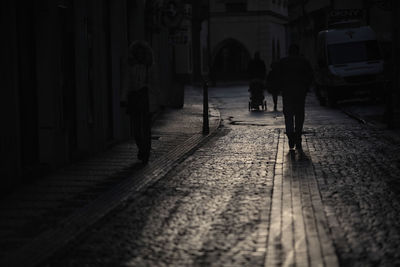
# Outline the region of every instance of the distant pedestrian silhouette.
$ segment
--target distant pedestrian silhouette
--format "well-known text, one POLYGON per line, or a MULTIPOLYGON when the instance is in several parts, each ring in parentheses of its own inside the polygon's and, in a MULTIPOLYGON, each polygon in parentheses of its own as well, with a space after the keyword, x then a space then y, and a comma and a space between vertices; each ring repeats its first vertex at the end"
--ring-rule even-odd
POLYGON ((260 54, 259 52, 255 52, 254 57, 252 60, 250 60, 248 67, 248 73, 250 80, 253 80, 258 79, 264 81, 265 79, 266 71, 266 67, 264 61, 260 58, 260 54))
POLYGON ((279 86, 282 91, 283 103, 283 109, 285 120, 286 134, 289 140, 289 148, 293 149, 296 145, 296 149, 302 150, 302 134, 305 115, 305 99, 313 78, 313 73, 312 68, 308 60, 299 55, 299 47, 293 43, 289 48, 289 56, 280 60, 277 66, 278 82, 279 86))
POLYGON ((145 164, 148 162, 151 148, 151 118, 149 109, 150 73, 151 73, 149 69, 153 64, 153 55, 152 48, 144 41, 134 41, 129 47, 128 66, 128 70, 125 76, 125 82, 124 91, 122 96, 122 100, 127 102, 127 113, 129 114, 131 121, 131 127, 133 127, 133 133, 139 151, 137 156, 145 164))
POLYGON ((280 93, 280 89, 278 83, 277 63, 275 62, 270 65, 271 69, 268 74, 266 79, 266 83, 267 91, 272 95, 273 99, 274 107, 274 111, 277 111, 278 97, 278 96, 280 93))

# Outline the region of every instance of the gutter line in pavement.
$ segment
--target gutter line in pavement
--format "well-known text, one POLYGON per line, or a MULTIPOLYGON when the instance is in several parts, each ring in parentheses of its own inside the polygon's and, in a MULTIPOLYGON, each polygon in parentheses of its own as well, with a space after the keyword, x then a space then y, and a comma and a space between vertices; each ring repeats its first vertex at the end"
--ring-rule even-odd
POLYGON ((345 109, 341 109, 341 111, 351 118, 354 119, 359 122, 365 125, 366 123, 367 125, 367 122, 359 116, 356 114, 345 109))

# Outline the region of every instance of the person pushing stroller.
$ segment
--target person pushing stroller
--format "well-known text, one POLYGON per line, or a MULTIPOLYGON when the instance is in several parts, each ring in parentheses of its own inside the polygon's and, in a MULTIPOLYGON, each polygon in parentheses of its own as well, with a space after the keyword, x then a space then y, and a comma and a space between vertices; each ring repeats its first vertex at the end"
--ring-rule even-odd
POLYGON ((264 93, 263 93, 265 82, 266 70, 266 66, 264 62, 260 57, 260 53, 258 51, 254 53, 254 58, 249 62, 248 69, 248 73, 250 80, 249 87, 250 97, 249 110, 254 108, 257 109, 261 106, 263 106, 263 109, 266 109, 266 103, 264 100, 264 93))

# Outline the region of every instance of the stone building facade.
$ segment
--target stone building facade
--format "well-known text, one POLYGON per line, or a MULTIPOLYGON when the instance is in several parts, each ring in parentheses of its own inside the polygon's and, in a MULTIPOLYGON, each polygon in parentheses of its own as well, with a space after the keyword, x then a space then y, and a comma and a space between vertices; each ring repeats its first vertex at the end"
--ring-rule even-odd
POLYGON ((1 2, 0 28, 3 35, 1 45, 1 65, 2 81, 1 115, 2 130, 0 134, 1 160, 0 176, 2 180, 2 188, 6 190, 25 180, 31 181, 54 169, 86 156, 105 149, 115 143, 130 137, 130 124, 124 109, 120 105, 120 96, 129 43, 134 40, 146 39, 154 48, 155 61, 153 85, 157 89, 156 102, 158 106, 178 106, 183 104, 175 95, 182 95, 176 88, 174 82, 175 76, 173 47, 169 41, 169 29, 159 21, 166 7, 164 1, 128 0, 115 1, 107 0, 40 0, 36 1, 24 0, 19 1, 5 0, 1 2))
POLYGON ((286 55, 286 27, 285 25, 288 21, 287 5, 289 1, 283 0, 236 0, 230 1, 210 0, 210 26, 205 22, 202 28, 202 63, 203 69, 207 69, 208 60, 210 60, 210 66, 217 80, 243 79, 247 78, 245 74, 248 62, 254 55, 256 51, 260 52, 261 57, 265 62, 268 70, 271 63, 286 55), (210 48, 210 57, 207 56, 207 44, 210 48), (207 29, 209 29, 209 45, 207 42, 207 29))

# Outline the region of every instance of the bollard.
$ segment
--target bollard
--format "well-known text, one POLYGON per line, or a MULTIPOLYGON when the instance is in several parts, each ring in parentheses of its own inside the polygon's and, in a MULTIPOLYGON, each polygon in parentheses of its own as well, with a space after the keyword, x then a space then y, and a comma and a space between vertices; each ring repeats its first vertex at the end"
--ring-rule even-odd
POLYGON ((203 90, 203 134, 205 135, 209 134, 209 117, 208 98, 208 81, 204 81, 203 90))

